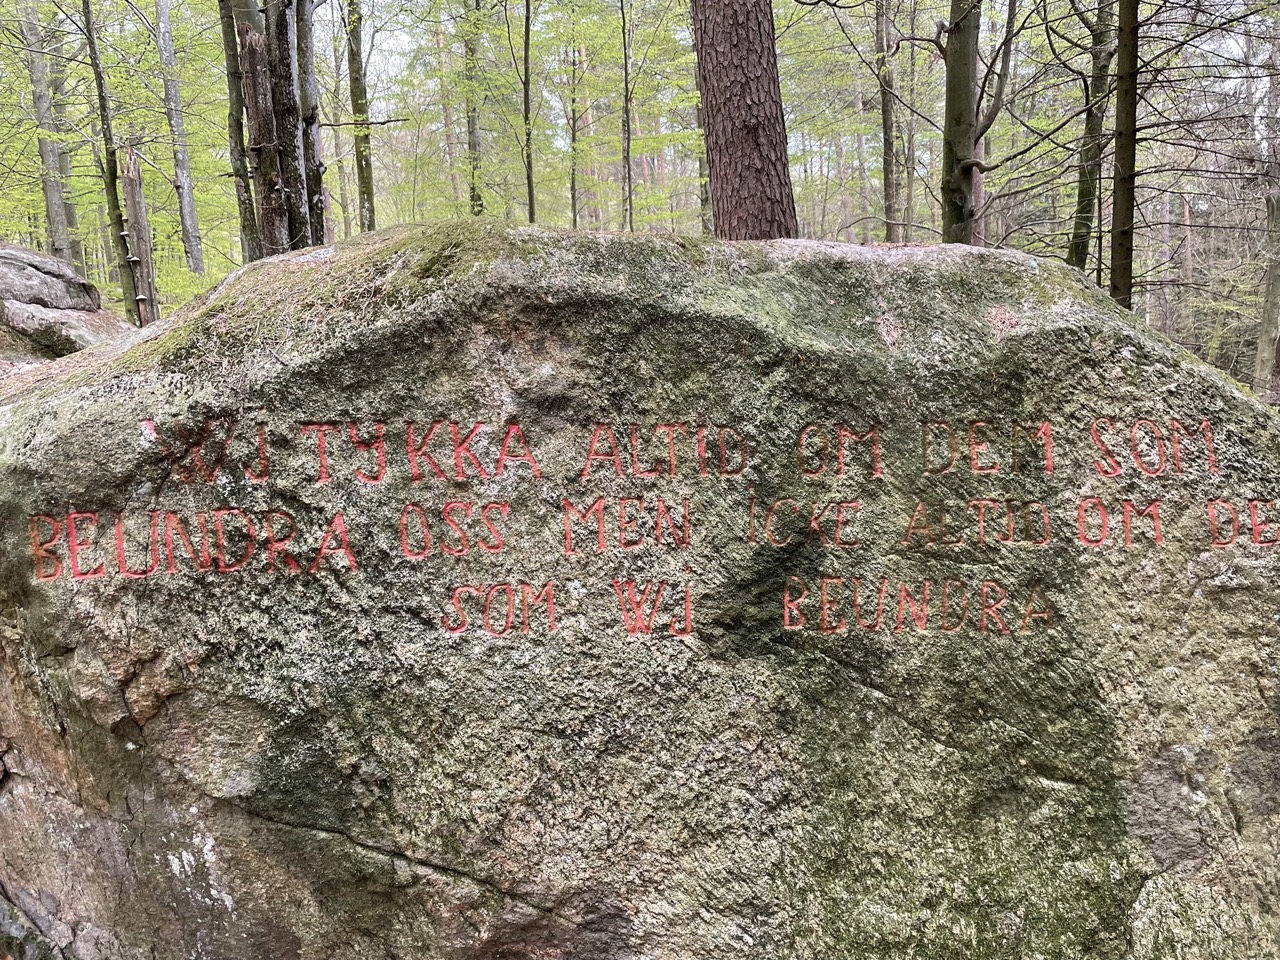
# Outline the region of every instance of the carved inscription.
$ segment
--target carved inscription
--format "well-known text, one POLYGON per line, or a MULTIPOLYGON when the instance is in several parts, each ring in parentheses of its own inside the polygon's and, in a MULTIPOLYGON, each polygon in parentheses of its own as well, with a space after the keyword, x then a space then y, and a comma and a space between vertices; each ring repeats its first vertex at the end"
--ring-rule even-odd
POLYGON ((785 631, 845 634, 865 631, 1026 632, 1053 627, 1056 615, 1049 582, 1007 583, 974 565, 1007 550, 1150 550, 1168 547, 1172 531, 1198 530, 1197 549, 1266 548, 1280 544, 1280 507, 1275 499, 1181 496, 1216 481, 1220 454, 1211 421, 1152 417, 1129 420, 1106 416, 1084 423, 930 419, 904 425, 810 422, 785 437, 756 437, 740 426, 684 420, 656 423, 586 423, 568 460, 560 437, 553 456, 523 424, 438 418, 392 422, 304 421, 283 430, 263 420, 211 419, 201 424, 140 424, 141 443, 157 453, 171 482, 225 502, 236 489, 271 493, 286 478, 290 488, 383 488, 395 509, 355 522, 347 507, 318 512, 224 502, 204 509, 161 506, 120 511, 59 504, 28 516, 32 578, 45 585, 173 576, 378 577, 381 564, 453 564, 459 578, 439 596, 439 627, 450 634, 555 632, 561 626, 569 581, 540 567, 590 568, 599 587, 591 602, 609 604, 626 635, 694 633, 706 584, 694 566, 719 550, 765 551, 777 555, 776 626, 785 631), (955 570, 909 581, 870 573, 864 561, 885 555, 966 558, 955 570), (514 581, 474 582, 471 563, 513 551, 543 559, 514 581), (632 554, 661 559, 662 576, 644 580, 626 574, 632 554), (1011 497, 1005 490, 1016 481, 1042 498, 1011 497), (801 556, 828 560, 789 568, 801 556), (541 533, 531 552, 524 541, 541 533))

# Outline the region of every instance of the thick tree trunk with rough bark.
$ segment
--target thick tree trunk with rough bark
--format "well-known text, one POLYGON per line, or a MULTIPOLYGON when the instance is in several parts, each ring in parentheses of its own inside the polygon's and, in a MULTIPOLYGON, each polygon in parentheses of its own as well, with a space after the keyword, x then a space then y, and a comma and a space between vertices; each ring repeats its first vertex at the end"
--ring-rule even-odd
POLYGON ((86 39, 90 65, 94 80, 98 113, 98 121, 103 143, 103 153, 100 166, 103 182, 113 251, 127 316, 135 326, 141 326, 142 320, 139 309, 126 227, 120 199, 117 150, 115 146, 110 101, 96 41, 96 30, 92 13, 92 0, 82 0, 82 26, 86 39))
POLYGON ((941 182, 942 230, 944 242, 969 244, 973 238, 975 155, 977 124, 977 71, 982 0, 951 0, 950 17, 946 45, 946 74, 941 182))
POLYGON ((346 30, 349 88, 353 118, 353 135, 358 196, 358 225, 362 232, 374 231, 376 226, 367 93, 362 34, 362 17, 359 0, 346 0, 346 30))
POLYGON ((170 14, 170 0, 155 0, 155 35, 163 77, 163 98, 165 113, 172 141, 175 174, 174 185, 177 197, 182 240, 188 268, 197 275, 204 274, 204 259, 201 235, 198 224, 178 77, 170 14))
POLYGON ((1117 90, 1110 274, 1110 294, 1115 301, 1125 308, 1132 308, 1135 201, 1136 191, 1136 156, 1139 46, 1139 0, 1119 0, 1117 39, 1117 90))
POLYGON ((1087 107, 1081 140, 1073 227, 1067 253, 1067 263, 1082 270, 1087 263, 1101 181, 1105 118, 1110 84, 1110 66, 1115 52, 1114 23, 1114 0, 1100 0, 1095 16, 1087 19, 1076 13, 1090 32, 1091 70, 1085 95, 1087 107))
POLYGON ((37 146, 41 164, 41 181, 46 214, 48 249, 52 255, 69 262, 73 260, 71 239, 64 197, 65 186, 62 175, 58 127, 53 108, 47 55, 41 29, 34 10, 27 5, 19 9, 18 28, 23 41, 31 83, 34 118, 38 131, 37 146))
POLYGON ((153 249, 140 165, 134 145, 129 142, 122 174, 122 182, 129 238, 130 255, 140 326, 145 326, 159 319, 159 305, 155 277, 153 249))
POLYGON ((323 180, 324 165, 319 112, 319 88, 315 70, 313 27, 313 0, 296 0, 296 58, 305 197, 310 227, 310 244, 319 246, 325 242, 325 222, 327 210, 323 180))
POLYGON ((258 227, 262 256, 270 256, 290 250, 289 219, 280 172, 279 150, 271 92, 271 83, 264 37, 249 22, 240 22, 237 27, 240 44, 244 102, 248 127, 248 154, 251 161, 258 227))
POLYGON ((311 232, 302 139, 302 122, 299 102, 295 4, 301 0, 265 0, 266 40, 271 81, 271 101, 275 114, 276 136, 278 144, 279 172, 284 204, 288 214, 289 245, 291 249, 302 249, 310 244, 311 232))
POLYGON ((254 205, 254 198, 248 161, 245 136, 243 80, 233 0, 218 0, 218 6, 228 91, 228 138, 230 163, 236 194, 239 219, 241 253, 246 263, 263 257, 262 243, 254 205))
POLYGON ((726 239, 765 239, 797 236, 799 231, 787 152, 787 140, 778 73, 772 5, 768 0, 693 0, 692 7, 699 86, 702 96, 710 187, 714 207, 716 236, 726 239))

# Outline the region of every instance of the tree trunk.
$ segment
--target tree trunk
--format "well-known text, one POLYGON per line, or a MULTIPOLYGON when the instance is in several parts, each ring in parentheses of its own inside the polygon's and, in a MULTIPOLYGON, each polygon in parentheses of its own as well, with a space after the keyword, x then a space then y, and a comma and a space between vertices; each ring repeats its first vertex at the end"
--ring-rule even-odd
POLYGON ((346 0, 346 28, 349 86, 354 125, 353 134, 358 198, 358 211, 357 222, 362 233, 376 230, 373 175, 371 158, 367 92, 362 42, 362 17, 359 0, 346 0))
MULTIPOLYGON (((973 189, 974 219, 971 244, 978 247, 985 247, 987 227, 986 222, 984 176, 980 168, 975 168, 973 178, 973 189)), ((986 138, 979 138, 974 145, 974 159, 980 163, 984 160, 986 151, 986 138)))
POLYGON ((478 216, 484 213, 484 199, 480 188, 481 174, 481 139, 479 98, 479 35, 481 27, 482 0, 475 0, 464 25, 464 71, 466 90, 467 142, 469 169, 469 199, 471 214, 478 216))
POLYGON ((579 150, 578 144, 579 134, 580 110, 579 106, 580 62, 581 51, 574 42, 569 51, 570 83, 568 117, 568 129, 570 145, 570 178, 569 182, 571 226, 575 230, 579 228, 579 197, 578 184, 579 150))
POLYGON ((252 161, 254 191, 257 202, 257 220, 262 256, 272 256, 289 250, 289 219, 281 180, 279 154, 265 39, 250 23, 242 22, 237 27, 240 42, 243 97, 248 123, 248 154, 252 161))
POLYGON ((1086 23, 1091 35, 1091 72, 1085 94, 1087 107, 1081 144, 1073 227, 1067 254, 1067 264, 1083 270, 1087 264, 1099 183, 1101 179, 1104 138, 1104 126, 1110 81, 1110 67, 1114 52, 1114 0, 1100 0, 1094 21, 1086 23))
POLYGON ((769 0, 691 0, 699 86, 702 93, 710 187, 715 215, 715 234, 722 239, 764 239, 797 236, 799 230, 787 151, 787 141, 777 62, 772 6, 769 0))
MULTIPOLYGON (((454 114, 450 98, 453 92, 441 86, 441 99, 448 170, 452 194, 456 205, 462 202, 462 187, 458 169, 458 147, 454 114)), ((438 69, 444 71, 446 63, 446 47, 442 27, 437 24, 434 33, 434 38, 438 69)))
POLYGON ((57 124, 54 114, 46 53, 41 30, 35 12, 25 5, 20 11, 18 25, 25 49, 32 90, 32 105, 38 132, 37 143, 41 166, 41 180, 46 216, 48 251, 54 256, 69 262, 73 260, 70 231, 67 221, 57 124))
POLYGON ((532 28, 535 3, 531 0, 525 0, 525 11, 523 37, 522 112, 524 131, 523 152, 526 181, 527 215, 529 224, 536 224, 536 201, 533 149, 532 81, 532 28))
POLYGON ((177 197, 182 241, 188 267, 191 272, 201 276, 204 272, 204 261, 201 235, 199 230, 180 93, 170 16, 170 0, 155 0, 155 34, 163 77, 163 102, 170 135, 173 142, 174 184, 177 197))
POLYGON ((1115 301, 1125 308, 1132 308, 1135 198, 1136 190, 1136 153, 1139 43, 1138 28, 1139 19, 1138 0, 1119 0, 1117 40, 1117 90, 1111 248, 1110 294, 1115 301))
POLYGON ((1278 355, 1280 351, 1280 187, 1274 184, 1266 199, 1267 213, 1267 235, 1265 245, 1264 297, 1255 363, 1254 388, 1267 402, 1275 403, 1279 392, 1276 375, 1278 355))
POLYGON ((122 175, 122 182, 129 238, 130 260, 132 264, 139 325, 146 326, 159 319, 159 302, 156 288, 153 249, 140 167, 134 144, 128 143, 126 150, 126 157, 122 175))
POLYGON ((894 80, 890 57, 893 26, 889 9, 889 0, 876 0, 875 52, 881 112, 883 201, 884 211, 884 237, 886 244, 902 241, 902 225, 899 213, 899 201, 898 197, 899 173, 895 149, 895 102, 894 80))
POLYGON ((695 112, 695 121, 702 138, 702 149, 698 154, 699 202, 699 216, 702 233, 706 235, 714 235, 714 219, 710 188, 710 178, 706 147, 705 116, 700 100, 695 112))
POLYGON ((271 100, 275 115, 280 180, 285 208, 288 215, 289 249, 302 249, 311 243, 310 210, 303 153, 303 139, 299 89, 295 3, 307 0, 265 0, 266 38, 271 85, 271 100))
POLYGON ((951 0, 945 63, 946 70, 941 184, 943 242, 969 244, 973 238, 975 151, 977 124, 977 70, 982 0, 951 0))
POLYGON ((142 324, 125 223, 120 200, 118 166, 108 94, 96 40, 96 30, 92 15, 92 0, 82 0, 83 26, 96 93, 98 116, 104 151, 100 166, 111 234, 111 242, 120 281, 126 314, 135 327, 142 324))
POLYGON ((300 119, 305 194, 310 228, 310 244, 324 245, 327 207, 323 178, 324 169, 319 110, 319 88, 315 70, 313 27, 314 0, 296 0, 296 41, 298 100, 300 119))
POLYGON ((627 12, 628 0, 619 0, 623 62, 623 96, 621 116, 622 150, 622 163, 624 179, 624 202, 622 224, 623 230, 634 231, 634 180, 632 160, 632 127, 631 42, 627 12))
POLYGON ((238 44, 235 12, 232 0, 218 0, 218 6, 228 90, 228 133, 229 155, 236 196, 239 219, 241 252, 246 263, 263 257, 263 247, 254 206, 254 199, 246 150, 244 119, 245 107, 243 90, 244 86, 238 44))

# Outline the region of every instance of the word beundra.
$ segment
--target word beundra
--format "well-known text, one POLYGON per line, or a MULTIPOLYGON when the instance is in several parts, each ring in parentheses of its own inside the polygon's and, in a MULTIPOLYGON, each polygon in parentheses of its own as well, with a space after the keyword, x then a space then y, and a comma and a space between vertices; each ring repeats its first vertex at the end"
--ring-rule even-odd
POLYGON ((267 573, 317 574, 327 556, 342 560, 350 571, 358 570, 343 514, 339 511, 328 522, 317 540, 302 537, 295 517, 283 511, 271 511, 257 518, 235 507, 202 512, 186 518, 173 511, 152 510, 147 515, 145 547, 139 552, 137 536, 131 536, 132 519, 120 512, 104 524, 97 512, 70 512, 63 516, 37 515, 28 519, 35 579, 44 582, 55 581, 66 572, 74 581, 110 576, 141 580, 158 574, 197 573, 228 574, 246 569, 256 555, 267 573))
POLYGON ((912 628, 920 632, 935 629, 947 634, 957 633, 967 626, 979 632, 1027 632, 1036 621, 1047 627, 1053 624, 1053 612, 1040 582, 1031 583, 1021 603, 1011 602, 1009 590, 997 580, 983 579, 975 589, 963 581, 947 579, 940 585, 926 578, 918 584, 899 583, 893 592, 887 577, 875 583, 858 578, 822 577, 814 590, 804 578, 789 574, 783 587, 783 629, 796 632, 816 625, 823 634, 845 633, 854 628, 871 631, 890 630, 896 633, 912 628), (890 611, 889 623, 885 623, 886 601, 890 611))

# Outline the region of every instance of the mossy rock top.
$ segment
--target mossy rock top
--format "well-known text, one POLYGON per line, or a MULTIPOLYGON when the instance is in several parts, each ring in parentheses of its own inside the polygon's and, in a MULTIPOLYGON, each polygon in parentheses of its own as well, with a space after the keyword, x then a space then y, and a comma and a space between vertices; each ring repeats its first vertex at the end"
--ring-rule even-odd
POLYGON ((462 222, 396 230, 249 266, 164 323, 7 380, 0 402, 0 950, 69 957, 726 958, 1135 958, 1263 958, 1280 952, 1280 719, 1277 674, 1280 431, 1274 414, 1235 383, 1142 328, 1066 267, 1021 255, 956 247, 867 248, 799 241, 739 245, 669 237, 573 234, 462 222))

